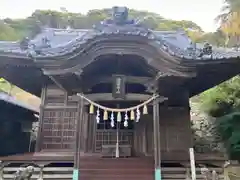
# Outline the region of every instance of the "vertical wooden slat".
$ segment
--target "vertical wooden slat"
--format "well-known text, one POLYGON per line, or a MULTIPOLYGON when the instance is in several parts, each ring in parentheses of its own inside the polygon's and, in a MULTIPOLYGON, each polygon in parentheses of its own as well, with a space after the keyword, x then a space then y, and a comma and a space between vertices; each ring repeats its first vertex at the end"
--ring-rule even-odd
MULTIPOLYGON (((61 114, 60 121, 62 122, 61 125, 61 145, 62 149, 65 149, 64 145, 65 146, 64 140, 65 138, 64 136, 66 129, 64 128, 65 122, 66 117, 67 119, 66 114, 66 108, 64 108, 62 113, 61 114)), ((64 92, 64 106, 67 106, 68 98, 67 92, 64 92)))
POLYGON ((85 118, 83 119, 84 123, 84 135, 83 139, 84 145, 84 152, 87 152, 88 150, 88 134, 89 130, 88 127, 89 129, 88 123, 90 119, 91 122, 91 120, 93 116, 94 115, 88 115, 90 116, 86 116, 89 118, 85 118))
POLYGON ((92 139, 92 124, 91 124, 93 120, 94 116, 91 116, 91 120, 90 118, 87 122, 87 130, 88 128, 87 135, 87 152, 91 151, 92 139))
POLYGON ((83 146, 82 142, 83 132, 83 125, 84 121, 83 123, 85 116, 85 108, 83 99, 80 99, 78 103, 79 104, 78 107, 78 114, 79 118, 78 116, 77 121, 79 121, 79 127, 78 132, 79 130, 78 139, 79 146, 78 150, 79 152, 82 151, 83 146), (81 108, 83 109, 80 109, 81 108))
POLYGON ((83 123, 85 123, 85 119, 89 117, 88 116, 85 111, 85 107, 84 106, 83 112, 80 123, 81 123, 80 135, 79 139, 80 137, 80 145, 81 151, 84 151, 85 145, 84 141, 85 133, 86 130, 83 128, 85 128, 85 124, 83 123))
POLYGON ((95 149, 96 138, 97 124, 96 120, 93 120, 91 123, 93 127, 92 143, 92 151, 90 152, 94 153, 95 149))
POLYGON ((154 138, 154 151, 155 169, 155 180, 161 180, 161 159, 160 154, 161 156, 160 138, 160 130, 159 113, 159 103, 157 99, 155 99, 153 103, 153 118, 154 138))
POLYGON ((143 152, 145 156, 147 153, 147 134, 146 127, 147 129, 146 125, 147 124, 145 124, 143 132, 143 143, 142 141, 143 147, 143 152))
POLYGON ((82 97, 79 101, 78 105, 77 118, 76 128, 75 135, 75 145, 74 163, 73 180, 79 180, 80 178, 80 157, 81 149, 80 145, 81 146, 80 142, 81 136, 81 127, 82 123, 81 123, 83 115, 83 100, 82 97))
POLYGON ((42 141, 42 137, 40 136, 42 136, 43 124, 43 120, 44 110, 45 104, 46 94, 47 88, 45 85, 42 89, 41 96, 40 112, 39 119, 39 126, 37 134, 36 144, 35 151, 38 152, 41 150, 42 141))
POLYGON ((77 114, 76 123, 75 140, 75 144, 74 153, 75 151, 74 158, 74 168, 77 169, 79 165, 79 155, 81 147, 80 146, 81 130, 82 121, 83 105, 83 101, 81 98, 78 103, 78 107, 77 114))

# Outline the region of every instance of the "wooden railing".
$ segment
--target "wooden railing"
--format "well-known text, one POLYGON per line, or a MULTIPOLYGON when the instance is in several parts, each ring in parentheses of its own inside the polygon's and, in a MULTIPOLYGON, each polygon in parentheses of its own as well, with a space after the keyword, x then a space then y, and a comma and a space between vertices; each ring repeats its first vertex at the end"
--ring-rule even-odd
MULTIPOLYGON (((191 175, 191 173, 190 169, 184 168, 162 168, 162 172, 163 180, 192 180, 191 175)), ((224 180, 224 177, 222 168, 209 168, 210 171, 214 171, 213 170, 217 172, 219 180, 224 180)), ((201 174, 201 168, 196 168, 196 180, 206 180, 204 175, 201 174)), ((212 179, 213 178, 209 179, 212 180, 212 179)))
MULTIPOLYGON (((61 180, 71 180, 72 178, 73 167, 45 167, 43 168, 34 168, 34 173, 31 179, 41 180, 45 180, 49 179, 54 180, 52 179, 61 180)), ((164 167, 163 169, 162 167, 162 172, 163 180, 191 180, 190 171, 189 169, 183 168, 170 168, 164 167)), ((9 180, 14 178, 14 176, 15 172, 20 168, 18 167, 4 167, 1 172, 0 175, 0 180, 9 180)), ((219 180, 223 180, 224 178, 222 170, 222 168, 211 168, 210 171, 214 170, 218 173, 219 179, 219 180)), ((200 173, 201 169, 200 168, 196 168, 197 180, 205 180, 204 176, 200 173)), ((81 170, 84 171, 88 171, 85 169, 81 170)))
MULTIPOLYGON (((35 179, 39 180, 46 179, 53 179, 64 180, 68 180, 72 179, 73 168, 71 167, 47 167, 43 168, 34 168, 34 174, 33 174, 31 179, 35 179)), ((20 167, 6 167, 2 169, 4 170, 3 171, 0 175, 0 180, 7 180, 14 179, 15 173, 19 168, 20 167)))

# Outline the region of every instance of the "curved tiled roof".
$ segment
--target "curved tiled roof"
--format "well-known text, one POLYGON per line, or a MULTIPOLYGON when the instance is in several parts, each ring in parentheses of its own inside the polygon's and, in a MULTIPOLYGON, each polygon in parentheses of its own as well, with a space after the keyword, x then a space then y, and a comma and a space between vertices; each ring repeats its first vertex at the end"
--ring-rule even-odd
POLYGON ((39 95, 41 83, 46 76, 51 75, 63 81, 61 75, 70 73, 71 76, 79 75, 85 67, 99 56, 103 54, 112 54, 112 53, 141 55, 151 68, 159 72, 166 73, 175 76, 188 77, 182 81, 186 81, 184 85, 189 89, 191 96, 203 91, 213 86, 238 74, 240 61, 237 60, 240 56, 240 51, 224 48, 207 46, 212 48, 209 52, 204 44, 194 44, 184 31, 153 31, 133 20, 121 19, 120 23, 111 18, 110 21, 106 20, 98 24, 91 29, 64 29, 42 28, 41 32, 32 39, 26 39, 20 42, 12 42, 0 41, 0 61, 4 70, 3 74, 5 79, 16 82, 18 86, 27 89, 35 94, 39 95), (64 60, 72 59, 70 64, 64 60), (225 69, 232 69, 225 74, 225 69), (18 80, 16 77, 16 72, 18 72, 18 80), (27 78, 29 83, 25 83, 27 78), (30 61, 21 61, 24 59, 30 61), (208 81, 204 80, 208 77, 208 81))
POLYGON ((211 53, 203 54, 203 45, 193 43, 184 31, 153 31, 142 25, 134 20, 127 19, 128 12, 127 8, 115 7, 113 10, 113 15, 112 19, 108 19, 99 23, 91 29, 60 29, 44 28, 34 39, 28 40, 25 39, 25 48, 22 48, 23 42, 8 42, 4 41, 0 42, 0 56, 9 56, 17 58, 21 58, 48 59, 54 58, 61 59, 62 56, 73 54, 77 52, 81 53, 88 44, 90 42, 103 37, 106 39, 110 39, 116 37, 121 37, 120 40, 124 39, 127 40, 139 38, 151 41, 151 44, 172 56, 179 58, 191 60, 203 60, 236 58, 240 56, 240 52, 233 50, 222 48, 218 48, 214 47, 211 53))
POLYGON ((42 30, 42 32, 29 42, 29 46, 26 50, 20 49, 20 42, 14 42, 0 41, 0 55, 9 56, 13 56, 25 58, 29 58, 29 54, 36 58, 40 58, 60 56, 72 52, 78 48, 84 47, 89 41, 102 36, 111 36, 124 35, 125 37, 130 36, 136 36, 140 38, 144 37, 149 39, 153 41, 159 49, 163 50, 171 55, 179 58, 190 59, 216 59, 235 58, 240 56, 240 52, 232 49, 226 48, 221 48, 213 47, 213 51, 211 55, 197 56, 201 51, 203 47, 203 44, 194 45, 190 39, 185 32, 181 31, 153 31, 140 27, 131 26, 116 26, 113 28, 106 28, 105 30, 101 31, 94 29, 58 29, 46 28, 42 30), (48 40, 48 45, 46 48, 43 42, 44 38, 48 40), (36 53, 37 50, 41 53, 36 53))

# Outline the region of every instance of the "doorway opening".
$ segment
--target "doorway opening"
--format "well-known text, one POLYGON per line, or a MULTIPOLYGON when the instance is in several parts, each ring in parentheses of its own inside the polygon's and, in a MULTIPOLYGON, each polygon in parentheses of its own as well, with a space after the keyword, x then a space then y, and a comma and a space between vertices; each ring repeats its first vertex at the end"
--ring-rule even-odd
MULTIPOLYGON (((127 115, 128 119, 125 119, 126 114, 125 113, 121 113, 121 117, 120 121, 117 117, 117 113, 109 114, 108 115, 108 119, 106 120, 103 119, 103 111, 100 111, 100 120, 97 124, 96 128, 95 147, 95 152, 97 153, 101 153, 105 154, 102 156, 111 157, 117 157, 128 156, 132 156, 133 152, 132 148, 134 143, 134 128, 135 124, 134 120, 130 120, 130 115, 128 112, 127 115), (124 150, 128 151, 132 151, 124 155, 124 152, 119 152, 124 150), (111 116, 113 116, 113 121, 111 117, 111 116), (110 152, 105 152, 108 151, 110 152)), ((112 108, 126 108, 131 106, 136 105, 136 103, 126 102, 128 101, 125 101, 121 102, 102 103, 100 104, 105 105, 112 108)))

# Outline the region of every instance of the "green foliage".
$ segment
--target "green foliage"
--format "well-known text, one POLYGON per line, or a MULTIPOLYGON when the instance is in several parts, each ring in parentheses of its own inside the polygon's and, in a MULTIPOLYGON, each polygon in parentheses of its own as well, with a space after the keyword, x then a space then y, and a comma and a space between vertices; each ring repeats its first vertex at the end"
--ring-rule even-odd
POLYGON ((229 46, 230 47, 239 46, 240 42, 240 1, 238 0, 224 0, 224 4, 223 5, 221 14, 217 16, 216 21, 218 21, 220 25, 221 30, 223 31, 226 37, 225 40, 226 38, 225 44, 229 46))
POLYGON ((10 94, 11 94, 12 88, 13 90, 13 85, 4 79, 2 78, 0 78, 0 92, 4 92, 10 94))
POLYGON ((20 34, 17 33, 14 28, 13 28, 7 24, 3 21, 0 20, 0 39, 5 41, 10 40, 10 41, 14 41, 20 38, 20 34))
POLYGON ((240 110, 240 77, 236 76, 230 80, 223 83, 216 87, 209 90, 205 92, 200 95, 201 99, 201 106, 206 113, 213 117, 220 117, 230 113, 236 111, 240 110))
POLYGON ((217 119, 216 122, 216 130, 219 135, 220 139, 224 144, 230 159, 236 160, 240 160, 240 112, 234 112, 236 113, 231 113, 222 117, 217 119))
MULTIPOLYGON (((0 40, 13 40, 20 39, 27 35, 32 37, 36 34, 36 30, 38 26, 45 26, 53 28, 65 28, 70 25, 73 28, 80 28, 87 29, 92 28, 93 25, 111 16, 111 9, 97 9, 91 10, 85 15, 78 13, 72 13, 65 10, 60 11, 46 10, 37 10, 29 17, 25 19, 4 19, 4 25, 5 29, 0 26, 0 40)), ((211 44, 218 45, 223 45, 225 41, 225 37, 219 30, 215 33, 203 33, 202 29, 195 23, 191 21, 184 21, 186 20, 178 21, 166 19, 157 14, 145 11, 138 11, 131 9, 129 12, 129 17, 132 18, 142 20, 142 23, 151 29, 158 30, 176 30, 183 29, 187 31, 192 39, 197 42, 209 41, 211 44)))
MULTIPOLYGON (((85 15, 78 13, 72 13, 65 10, 60 11, 46 10, 37 10, 29 17, 25 19, 10 19, 8 18, 3 20, 0 24, 0 40, 15 40, 20 39, 33 31, 35 31, 38 26, 45 26, 53 28, 65 28, 70 25, 73 28, 81 28, 85 29, 92 28, 93 25, 111 16, 111 9, 104 9, 100 10, 96 8, 95 10, 91 10, 85 15)), ((129 12, 129 17, 137 19, 142 20, 143 24, 144 24, 151 29, 160 30, 168 30, 189 29, 193 29, 198 31, 202 31, 200 27, 193 22, 189 21, 177 21, 165 19, 157 14, 144 11, 138 11, 131 9, 129 12)))
POLYGON ((211 33, 205 33, 196 40, 198 42, 206 42, 206 41, 210 43, 211 44, 218 46, 223 46, 221 47, 225 46, 225 36, 223 32, 220 29, 215 32, 211 33))
POLYGON ((223 83, 216 87, 209 90, 205 92, 200 95, 202 109, 209 115, 216 118, 214 122, 215 131, 217 139, 224 143, 224 146, 230 158, 234 160, 240 160, 240 155, 239 157, 240 151, 240 77, 236 76, 230 80, 223 83))

